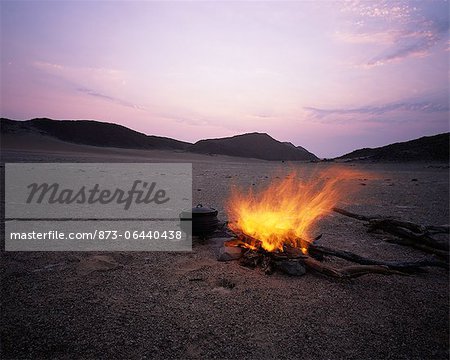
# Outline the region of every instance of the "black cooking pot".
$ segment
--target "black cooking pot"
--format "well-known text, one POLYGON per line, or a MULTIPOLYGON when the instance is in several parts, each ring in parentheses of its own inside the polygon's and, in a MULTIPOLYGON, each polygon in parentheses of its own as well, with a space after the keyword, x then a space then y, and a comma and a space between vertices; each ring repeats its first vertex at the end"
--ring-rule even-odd
POLYGON ((218 213, 217 209, 205 207, 201 204, 200 204, 193 208, 192 209, 192 213, 187 212, 183 212, 180 214, 181 226, 182 230, 188 233, 189 231, 188 221, 192 221, 192 235, 204 237, 212 233, 217 229, 219 221, 217 217, 218 213))

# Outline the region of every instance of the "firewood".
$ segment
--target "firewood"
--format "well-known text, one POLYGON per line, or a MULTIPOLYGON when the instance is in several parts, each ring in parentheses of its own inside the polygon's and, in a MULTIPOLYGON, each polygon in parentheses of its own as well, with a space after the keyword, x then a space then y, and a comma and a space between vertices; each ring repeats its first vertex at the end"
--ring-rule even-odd
POLYGON ((270 275, 275 271, 274 263, 272 259, 268 256, 262 256, 261 267, 265 273, 265 274, 270 275))
POLYGON ((393 238, 389 238, 385 240, 386 242, 393 243, 400 245, 412 247, 427 253, 432 254, 437 256, 443 260, 448 262, 449 258, 449 252, 444 250, 442 250, 427 246, 428 245, 418 243, 413 241, 409 239, 394 237, 393 238))
MULTIPOLYGON (((334 278, 343 279, 349 279, 368 274, 399 275, 406 275, 410 273, 422 272, 424 267, 439 267, 448 269, 448 265, 445 261, 427 260, 412 262, 400 262, 377 260, 372 259, 361 256, 348 251, 332 249, 315 243, 321 236, 321 235, 312 240, 309 244, 308 253, 304 254, 302 249, 285 245, 281 251, 270 252, 262 248, 260 241, 239 231, 236 238, 226 242, 226 246, 237 246, 247 249, 239 260, 241 265, 253 268, 260 266, 266 274, 272 274, 277 268, 277 264, 282 264, 283 266, 278 265, 279 270, 283 270, 289 262, 295 262, 304 265, 305 268, 334 278), (325 255, 336 257, 359 264, 340 268, 336 268, 320 261, 325 255)), ((305 271, 292 271, 291 274, 303 274, 305 271)))
POLYGON ((339 269, 332 267, 307 256, 304 260, 304 262, 307 268, 322 274, 336 278, 342 279, 351 278, 355 278, 363 275, 370 274, 397 275, 407 275, 406 273, 397 270, 389 269, 388 267, 379 265, 360 265, 350 266, 339 269))
POLYGON ((325 275, 337 278, 342 278, 342 274, 337 270, 332 267, 325 264, 306 255, 303 261, 304 261, 306 268, 325 275))
POLYGON ((431 233, 437 234, 440 233, 445 233, 449 234, 450 232, 450 226, 448 225, 442 225, 438 226, 434 225, 428 225, 430 226, 426 226, 426 228, 430 234, 431 233))
POLYGON ((348 211, 337 207, 333 207, 333 211, 341 214, 345 216, 353 218, 364 221, 369 221, 369 220, 374 217, 370 217, 354 213, 348 211))
POLYGON ((253 268, 257 267, 261 260, 261 255, 256 252, 250 249, 248 249, 239 260, 240 265, 241 265, 245 267, 253 268))
POLYGON ((278 263, 287 262, 285 261, 299 262, 305 266, 305 268, 324 275, 340 279, 349 279, 354 278, 368 274, 399 275, 407 275, 407 272, 389 268, 388 266, 378 265, 357 265, 349 266, 338 269, 317 260, 307 255, 299 255, 295 258, 291 258, 286 255, 283 255, 279 253, 270 253, 264 254, 260 252, 249 249, 240 260, 240 264, 244 266, 254 268, 259 265, 265 273, 269 275, 273 273, 278 263))
MULTIPOLYGON (((237 230, 232 231, 235 235, 237 239, 237 241, 244 241, 248 249, 249 248, 260 248, 261 242, 260 240, 256 239, 251 236, 237 230)), ((231 243, 230 244, 230 246, 233 246, 231 243)))
POLYGON ((387 241, 403 245, 410 246, 448 259, 449 243, 449 238, 445 241, 436 239, 431 236, 432 234, 449 233, 449 225, 443 225, 439 226, 431 225, 422 225, 407 221, 400 220, 392 217, 369 216, 353 213, 343 209, 334 207, 332 210, 345 216, 368 222, 368 232, 379 230, 386 232, 399 237, 399 240, 390 239, 387 241))
POLYGON ((409 239, 416 243, 422 244, 427 246, 441 250, 449 250, 449 245, 448 241, 446 242, 439 241, 429 236, 425 227, 418 225, 413 224, 408 227, 410 228, 405 227, 406 222, 390 219, 370 219, 368 226, 368 232, 380 229, 403 238, 409 239), (412 230, 411 228, 416 229, 412 230), (421 229, 422 231, 418 230, 421 229))
POLYGON ((446 262, 434 260, 425 260, 413 262, 400 262, 377 260, 372 259, 361 256, 348 251, 338 250, 332 249, 327 247, 314 244, 311 244, 309 248, 309 252, 317 252, 325 255, 337 257, 352 262, 364 265, 378 265, 385 266, 391 269, 410 272, 420 271, 420 268, 427 267, 439 267, 444 268, 448 270, 448 265, 446 262))
POLYGON ((415 232, 419 233, 423 232, 438 233, 450 233, 450 225, 422 225, 413 223, 413 222, 396 219, 390 216, 386 217, 378 216, 368 216, 351 212, 337 207, 333 207, 333 211, 343 215, 349 217, 364 221, 379 220, 388 220, 391 224, 409 229, 415 232))

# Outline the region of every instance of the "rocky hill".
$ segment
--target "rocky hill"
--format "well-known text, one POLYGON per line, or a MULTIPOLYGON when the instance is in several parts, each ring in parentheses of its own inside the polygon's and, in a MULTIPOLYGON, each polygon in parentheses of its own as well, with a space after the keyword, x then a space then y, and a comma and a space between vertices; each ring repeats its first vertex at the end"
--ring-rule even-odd
POLYGON ((140 149, 164 149, 185 150, 193 144, 164 137, 146 135, 123 126, 115 124, 88 120, 54 120, 42 118, 25 121, 17 121, 1 118, 1 134, 38 134, 53 137, 63 141, 80 144, 95 146, 140 149))
POLYGON ((291 144, 278 141, 274 139, 266 133, 259 133, 255 132, 231 137, 203 140, 199 141, 190 147, 190 151, 199 153, 218 154, 233 156, 248 157, 269 160, 286 160, 290 161, 299 160, 317 160, 318 157, 302 148, 298 148, 291 144))
POLYGON ((400 142, 376 148, 365 148, 356 150, 335 159, 352 160, 387 161, 442 161, 449 162, 449 149, 450 133, 443 133, 438 135, 422 137, 414 140, 404 142, 400 142))

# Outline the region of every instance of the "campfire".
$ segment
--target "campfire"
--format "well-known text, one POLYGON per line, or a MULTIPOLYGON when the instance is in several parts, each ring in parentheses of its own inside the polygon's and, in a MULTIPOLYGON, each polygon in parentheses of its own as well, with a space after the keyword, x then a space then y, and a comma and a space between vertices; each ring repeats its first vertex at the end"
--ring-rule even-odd
POLYGON ((341 170, 323 172, 309 179, 303 179, 296 173, 292 173, 282 180, 276 181, 260 192, 251 191, 245 195, 237 190, 233 191, 229 201, 227 210, 230 218, 237 219, 228 226, 234 232, 244 237, 249 248, 259 247, 269 252, 285 252, 287 248, 299 249, 306 255, 308 248, 313 238, 311 234, 318 220, 330 213, 336 204, 343 199, 348 190, 345 186, 345 180, 350 178, 352 173, 348 171, 341 170))
POLYGON ((448 268, 446 261, 432 260, 403 263, 372 260, 346 251, 335 250, 318 245, 317 241, 322 237, 313 235, 319 220, 334 211, 347 215, 352 213, 336 208, 337 204, 345 199, 350 192, 349 181, 362 176, 356 172, 333 168, 303 179, 296 173, 292 173, 284 178, 279 179, 260 191, 233 190, 227 205, 228 218, 233 220, 228 223, 228 227, 234 235, 234 239, 226 242, 224 246, 243 248, 243 253, 239 260, 242 265, 249 267, 261 267, 268 275, 277 270, 293 275, 302 275, 308 270, 339 278, 351 278, 371 273, 404 275, 408 273, 422 271, 424 266, 438 266, 448 268), (325 256, 334 256, 359 264, 338 269, 323 262, 325 256))

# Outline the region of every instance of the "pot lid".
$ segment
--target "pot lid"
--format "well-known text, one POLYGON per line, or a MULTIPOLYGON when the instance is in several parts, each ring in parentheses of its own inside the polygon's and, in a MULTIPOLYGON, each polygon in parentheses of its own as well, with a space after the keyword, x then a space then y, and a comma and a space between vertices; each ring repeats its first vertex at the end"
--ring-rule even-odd
POLYGON ((192 208, 192 213, 195 214, 206 214, 217 215, 217 210, 213 208, 205 207, 201 204, 198 204, 196 207, 192 208))

